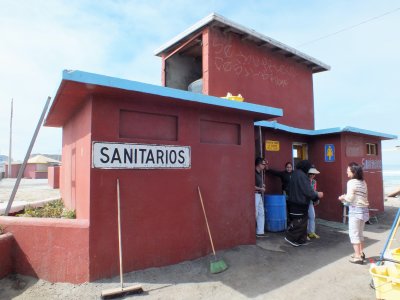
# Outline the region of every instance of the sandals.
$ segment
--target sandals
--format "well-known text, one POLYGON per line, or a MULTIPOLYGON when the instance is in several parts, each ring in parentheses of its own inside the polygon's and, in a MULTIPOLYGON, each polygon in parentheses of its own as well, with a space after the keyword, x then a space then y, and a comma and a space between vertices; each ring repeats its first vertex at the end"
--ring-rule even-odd
MULTIPOLYGON (((364 252, 362 252, 361 257, 362 260, 365 260, 366 257, 364 252)), ((353 258, 355 257, 353 253, 350 257, 353 258)))
POLYGON ((364 261, 363 260, 362 258, 358 258, 354 257, 352 258, 348 261, 354 264, 358 264, 362 265, 364 261))

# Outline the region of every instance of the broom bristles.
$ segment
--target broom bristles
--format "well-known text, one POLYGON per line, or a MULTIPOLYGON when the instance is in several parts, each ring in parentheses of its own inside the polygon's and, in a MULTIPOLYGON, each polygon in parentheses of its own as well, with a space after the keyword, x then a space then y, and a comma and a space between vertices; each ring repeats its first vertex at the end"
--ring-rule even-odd
POLYGON ((227 265, 222 259, 214 262, 212 262, 210 264, 210 270, 212 274, 220 273, 224 271, 229 267, 227 265))

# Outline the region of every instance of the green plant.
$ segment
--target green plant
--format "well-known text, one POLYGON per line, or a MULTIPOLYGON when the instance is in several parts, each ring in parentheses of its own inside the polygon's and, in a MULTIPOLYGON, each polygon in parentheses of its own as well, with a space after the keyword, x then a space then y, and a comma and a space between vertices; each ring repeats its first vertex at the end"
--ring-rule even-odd
POLYGON ((51 218, 67 218, 72 219, 76 218, 75 211, 66 209, 61 199, 48 203, 42 207, 38 207, 36 208, 28 206, 26 206, 24 212, 21 214, 17 214, 17 216, 22 217, 28 217, 51 218))
POLYGON ((76 218, 76 214, 75 210, 69 210, 65 208, 64 207, 61 217, 63 218, 70 219, 74 219, 76 218))

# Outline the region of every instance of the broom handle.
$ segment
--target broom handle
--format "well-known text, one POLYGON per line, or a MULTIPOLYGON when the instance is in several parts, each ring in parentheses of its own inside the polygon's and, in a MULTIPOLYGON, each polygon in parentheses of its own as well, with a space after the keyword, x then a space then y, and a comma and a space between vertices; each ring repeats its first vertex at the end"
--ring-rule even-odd
POLYGON ((123 289, 123 274, 122 255, 122 248, 121 229, 121 222, 120 203, 120 193, 119 182, 119 178, 117 178, 117 198, 118 218, 118 231, 119 251, 119 255, 120 275, 120 279, 121 289, 123 289))
POLYGON ((207 218, 204 206, 200 189, 199 185, 198 187, 198 191, 200 199, 201 204, 203 211, 206 223, 209 236, 212 248, 212 249, 214 256, 216 255, 215 251, 211 234, 207 218))

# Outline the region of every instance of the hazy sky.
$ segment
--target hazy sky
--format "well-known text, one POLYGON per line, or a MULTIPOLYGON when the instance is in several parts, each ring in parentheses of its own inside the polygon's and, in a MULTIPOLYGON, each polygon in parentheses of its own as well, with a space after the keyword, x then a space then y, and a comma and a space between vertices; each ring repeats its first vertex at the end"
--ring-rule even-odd
MULTIPOLYGON (((136 1, 34 0, 0 0, 0 154, 8 155, 11 98, 14 100, 13 137, 13 159, 23 160, 48 95, 54 97, 61 80, 62 69, 74 69, 154 84, 160 84, 161 72, 161 59, 154 56, 154 50, 212 12, 216 12, 233 21, 297 49, 331 66, 331 71, 314 74, 314 90, 316 129, 351 126, 400 136, 399 112, 400 108, 400 1, 373 0, 351 1, 343 0, 321 1, 266 1, 226 1, 220 0, 186 1, 136 1)), ((33 153, 61 153, 61 129, 42 127, 34 148, 33 153)), ((400 151, 393 150, 400 141, 383 142, 383 156, 384 164, 400 163, 400 151)))

